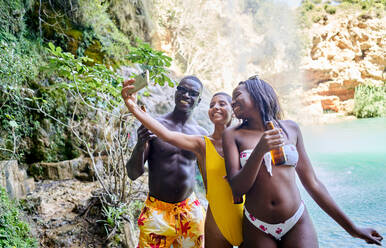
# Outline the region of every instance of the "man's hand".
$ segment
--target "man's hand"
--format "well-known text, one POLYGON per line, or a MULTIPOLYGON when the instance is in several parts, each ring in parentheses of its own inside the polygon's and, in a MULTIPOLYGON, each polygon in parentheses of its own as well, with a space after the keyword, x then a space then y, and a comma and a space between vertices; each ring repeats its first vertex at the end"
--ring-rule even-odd
POLYGON ((143 144, 147 143, 150 140, 154 139, 156 136, 142 125, 138 128, 137 133, 138 143, 143 144))
POLYGON ((122 97, 125 103, 125 104, 129 110, 130 111, 132 112, 135 107, 137 106, 136 103, 136 95, 135 93, 131 94, 129 94, 128 90, 134 88, 133 83, 134 85, 135 79, 130 79, 128 80, 124 80, 123 82, 123 86, 121 92, 122 97))

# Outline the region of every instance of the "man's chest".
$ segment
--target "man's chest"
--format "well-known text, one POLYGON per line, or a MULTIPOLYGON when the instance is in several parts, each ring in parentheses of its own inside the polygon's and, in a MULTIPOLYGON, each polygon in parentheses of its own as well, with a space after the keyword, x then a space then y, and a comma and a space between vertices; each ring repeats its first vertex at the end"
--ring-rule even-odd
POLYGON ((165 122, 161 123, 169 130, 189 135, 201 135, 202 133, 201 129, 196 125, 190 124, 181 125, 177 125, 173 123, 165 122))
POLYGON ((196 158, 193 152, 181 149, 164 141, 159 138, 154 138, 156 139, 151 140, 149 144, 149 158, 159 160, 180 159, 195 160, 196 158))

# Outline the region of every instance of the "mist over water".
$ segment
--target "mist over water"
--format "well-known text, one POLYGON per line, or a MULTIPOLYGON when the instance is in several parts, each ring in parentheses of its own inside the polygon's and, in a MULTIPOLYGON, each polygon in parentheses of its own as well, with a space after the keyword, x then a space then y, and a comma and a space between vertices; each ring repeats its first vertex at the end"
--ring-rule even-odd
POLYGON ((362 119, 346 121, 328 125, 314 125, 302 127, 302 130, 307 150, 310 154, 343 154, 347 153, 360 154, 360 153, 367 154, 384 154, 386 159, 386 118, 375 118, 373 119, 362 119))

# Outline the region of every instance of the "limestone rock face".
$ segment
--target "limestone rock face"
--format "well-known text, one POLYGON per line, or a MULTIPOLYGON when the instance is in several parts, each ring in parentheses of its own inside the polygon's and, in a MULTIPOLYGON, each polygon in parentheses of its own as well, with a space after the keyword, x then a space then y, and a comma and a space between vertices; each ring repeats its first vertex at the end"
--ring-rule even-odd
POLYGON ((381 18, 369 15, 363 15, 356 13, 348 13, 331 16, 327 22, 316 23, 306 32, 310 32, 312 43, 307 56, 303 58, 302 65, 306 85, 305 89, 314 88, 310 92, 314 95, 320 96, 320 103, 324 111, 331 111, 343 113, 348 113, 352 112, 355 87, 364 83, 381 84, 386 78, 385 70, 386 62, 386 30, 384 25, 386 22, 386 17, 381 18))
POLYGON ((19 168, 17 160, 10 160, 8 161, 0 161, 0 186, 4 187, 12 199, 13 198, 19 199, 25 197, 29 193, 35 190, 35 186, 34 179, 28 177, 26 171, 23 169, 19 168))
MULTIPOLYGON (((30 165, 28 172, 38 180, 56 180, 77 179, 83 181, 95 181, 95 169, 91 158, 80 157, 80 158, 53 163, 40 162, 30 165)), ((95 166, 98 171, 102 170, 105 163, 107 157, 96 157, 95 160, 95 166)))

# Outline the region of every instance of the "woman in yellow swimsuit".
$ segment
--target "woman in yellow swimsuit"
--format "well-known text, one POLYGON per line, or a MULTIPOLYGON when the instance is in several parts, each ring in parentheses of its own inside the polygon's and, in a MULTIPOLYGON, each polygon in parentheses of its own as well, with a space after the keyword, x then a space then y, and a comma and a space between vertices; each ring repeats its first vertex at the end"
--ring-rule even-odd
MULTIPOLYGON (((143 125, 160 138, 167 142, 180 148, 194 152, 197 158, 200 169, 206 190, 206 196, 209 203, 206 216, 205 225, 205 247, 216 248, 239 246, 242 242, 242 228, 243 204, 233 204, 233 198, 231 189, 225 177, 226 173, 222 143, 222 136, 225 129, 230 125, 232 116, 231 97, 227 94, 222 92, 214 94, 211 100, 208 114, 211 121, 215 126, 213 134, 207 137, 195 135, 187 135, 183 133, 168 130, 162 124, 140 109, 135 102, 135 95, 127 94, 127 90, 133 87, 134 80, 129 80, 124 82, 122 92, 122 96, 128 109, 143 125)), ((185 94, 189 94, 188 90, 185 94)))

